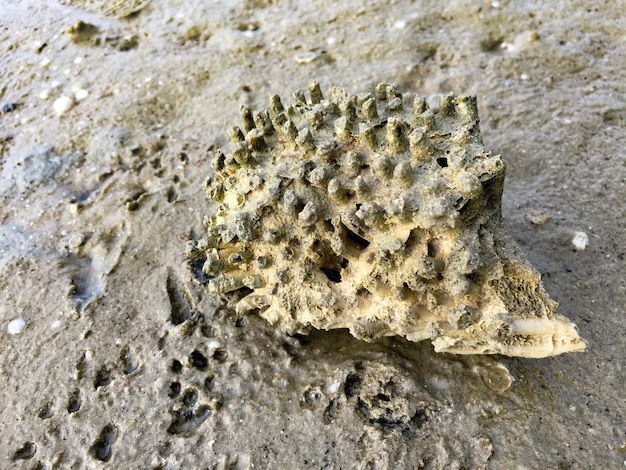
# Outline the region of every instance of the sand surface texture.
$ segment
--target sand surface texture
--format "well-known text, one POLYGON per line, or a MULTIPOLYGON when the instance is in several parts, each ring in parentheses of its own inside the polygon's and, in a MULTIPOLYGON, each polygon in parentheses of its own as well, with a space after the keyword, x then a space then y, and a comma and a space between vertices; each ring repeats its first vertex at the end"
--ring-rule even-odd
POLYGON ((558 469, 623 468, 626 457, 626 407, 624 402, 626 195, 626 6, 623 2, 347 1, 206 1, 0 0, 0 380, 0 469, 366 469, 465 468, 558 469), (369 343, 354 339, 346 330, 314 331, 309 335, 286 335, 252 312, 240 315, 221 306, 186 259, 185 242, 204 236, 203 217, 215 208, 202 191, 216 150, 228 145, 227 129, 239 123, 239 104, 261 110, 272 93, 285 97, 315 81, 355 92, 373 90, 378 82, 397 83, 400 89, 427 97, 450 92, 476 95, 485 147, 502 158, 507 167, 502 209, 506 229, 541 275, 546 290, 588 343, 587 351, 543 359, 437 354, 429 343, 388 337, 369 343))

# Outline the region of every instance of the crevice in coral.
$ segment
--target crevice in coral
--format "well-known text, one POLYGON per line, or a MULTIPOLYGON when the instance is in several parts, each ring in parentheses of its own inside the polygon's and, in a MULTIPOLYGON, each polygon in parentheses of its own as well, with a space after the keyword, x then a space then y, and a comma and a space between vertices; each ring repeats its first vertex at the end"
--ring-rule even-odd
POLYGON ((370 244, 370 242, 353 231, 344 225, 347 241, 351 241, 353 246, 361 250, 366 249, 370 244))
POLYGON ((328 280, 334 283, 340 283, 342 280, 341 272, 340 269, 334 268, 320 267, 320 271, 328 278, 328 280))

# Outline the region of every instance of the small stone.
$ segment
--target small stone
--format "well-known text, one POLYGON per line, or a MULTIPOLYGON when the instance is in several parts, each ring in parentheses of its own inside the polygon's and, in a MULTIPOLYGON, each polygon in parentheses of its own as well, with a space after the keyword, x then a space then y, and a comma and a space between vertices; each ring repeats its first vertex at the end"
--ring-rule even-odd
POLYGON ((74 25, 67 28, 66 32, 72 41, 77 44, 84 43, 90 41, 99 31, 98 27, 92 24, 85 22, 79 19, 74 25))
POLYGON ((197 42, 201 40, 204 35, 205 31, 205 27, 198 25, 193 25, 188 28, 181 34, 179 39, 182 44, 189 42, 197 42))
POLYGON ((53 108, 55 112, 58 116, 62 116, 72 109, 74 105, 74 101, 70 97, 66 96, 60 96, 53 104, 53 108))
POLYGON ((84 242, 85 238, 83 234, 81 233, 76 233, 69 237, 68 243, 69 247, 75 249, 81 246, 84 242))
POLYGON ((296 62, 301 65, 303 65, 308 64, 314 61, 318 56, 318 54, 314 52, 305 52, 295 56, 295 58, 296 62))
POLYGON ((17 318, 9 322, 7 329, 8 333, 12 335, 16 335, 21 333, 25 327, 25 320, 21 318, 17 318))
POLYGON ((31 458, 35 455, 37 449, 36 445, 32 442, 26 442, 23 446, 16 451, 13 457, 14 460, 27 460, 31 458))
POLYGON ((532 224, 538 226, 542 225, 552 219, 552 216, 541 211, 537 210, 530 210, 526 215, 526 219, 532 224))
POLYGON ((78 89, 75 93, 75 99, 78 101, 80 101, 84 99, 89 95, 89 91, 85 89, 78 89))
POLYGON ((19 103, 15 102, 9 102, 2 104, 0 107, 0 112, 5 113, 3 114, 9 113, 18 109, 19 105, 19 103))
POLYGON ((584 232, 580 231, 575 231, 572 238, 571 243, 573 247, 576 251, 583 251, 587 248, 589 241, 588 235, 584 232))
POLYGON ((124 37, 118 46, 118 50, 125 52, 133 49, 137 47, 139 43, 139 36, 138 36, 134 34, 124 37))
POLYGON ((499 393, 503 393, 510 389, 514 379, 505 365, 501 364, 494 364, 489 366, 480 368, 480 374, 483 381, 488 388, 493 391, 499 393))

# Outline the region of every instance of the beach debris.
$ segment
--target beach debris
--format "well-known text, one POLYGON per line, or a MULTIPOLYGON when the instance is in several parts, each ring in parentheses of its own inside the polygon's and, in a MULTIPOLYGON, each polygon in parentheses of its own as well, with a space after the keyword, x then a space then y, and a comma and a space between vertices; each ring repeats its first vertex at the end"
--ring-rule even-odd
POLYGON ((65 32, 69 37, 71 41, 77 44, 81 44, 86 43, 92 41, 94 37, 98 34, 99 28, 92 24, 85 22, 79 19, 75 24, 66 28, 65 32))
POLYGON ((477 367, 476 370, 481 377, 486 386, 491 390, 495 392, 502 393, 508 391, 511 387, 514 381, 514 378, 507 367, 503 364, 499 363, 491 364, 481 367, 477 367))
POLYGON ((575 251, 583 251, 587 248, 589 241, 589 237, 585 232, 581 231, 575 231, 571 239, 571 244, 575 251))
POLYGON ((55 112, 58 116, 62 116, 72 109, 74 106, 74 100, 70 97, 63 95, 55 100, 53 104, 53 108, 55 112))
POLYGON ((213 162, 215 173, 207 178, 204 188, 216 209, 205 217, 206 237, 188 243, 187 256, 204 272, 211 292, 233 306, 239 316, 253 311, 289 334, 305 334, 313 328, 325 330, 345 328, 360 340, 371 341, 394 334, 412 341, 430 340, 437 352, 543 357, 586 348, 573 323, 555 312, 557 305, 545 292, 539 275, 505 231, 501 215, 501 197, 506 168, 500 156, 486 151, 481 136, 475 96, 443 95, 432 109, 422 97, 401 93, 396 85, 382 83, 370 92, 351 95, 336 86, 323 93, 318 83, 311 83, 308 96, 297 90, 290 105, 274 94, 268 108, 255 113, 243 105, 240 110, 242 125, 227 131, 233 146, 226 154, 218 149, 213 162))
POLYGON ((526 219, 532 224, 536 226, 542 225, 548 222, 552 219, 551 215, 539 210, 531 210, 526 213, 526 219))
POLYGON ((20 334, 24 329, 26 324, 24 319, 22 318, 17 318, 10 321, 7 326, 7 330, 9 334, 14 335, 20 334))

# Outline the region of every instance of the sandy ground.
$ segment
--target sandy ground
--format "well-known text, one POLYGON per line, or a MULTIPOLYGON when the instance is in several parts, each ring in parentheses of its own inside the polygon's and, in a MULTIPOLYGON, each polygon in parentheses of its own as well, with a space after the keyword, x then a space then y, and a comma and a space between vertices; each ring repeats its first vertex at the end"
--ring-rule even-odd
POLYGON ((625 346, 626 152, 626 5, 623 1, 521 2, 506 1, 394 2, 256 0, 208 1, 0 0, 0 380, 0 467, 25 469, 176 468, 368 469, 461 468, 554 469, 623 468, 626 460, 625 346), (370 91, 380 81, 397 82, 402 89, 428 95, 450 91, 477 94, 485 146, 503 156, 508 168, 503 205, 506 227, 544 277, 546 288, 589 343, 588 352, 537 360, 439 355, 428 346, 391 338, 370 345, 341 332, 318 332, 306 337, 288 337, 254 316, 236 318, 207 293, 184 259, 185 240, 201 236, 203 216, 212 210, 201 188, 215 150, 227 142, 226 129, 237 122, 240 102, 259 110, 273 92, 288 98, 312 80, 357 92, 370 91), (575 251, 571 241, 577 231, 588 235, 588 247, 575 251), (26 325, 19 334, 8 333, 17 323, 21 317, 26 325), (506 389, 507 369, 516 380, 506 389))

